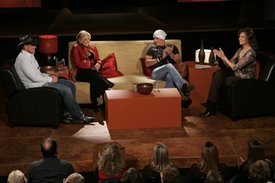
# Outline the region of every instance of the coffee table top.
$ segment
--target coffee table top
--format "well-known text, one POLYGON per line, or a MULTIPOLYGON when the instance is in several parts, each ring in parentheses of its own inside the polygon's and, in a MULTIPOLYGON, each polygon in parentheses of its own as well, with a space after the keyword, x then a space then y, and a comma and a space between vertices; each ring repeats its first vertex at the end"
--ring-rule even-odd
POLYGON ((158 88, 159 92, 155 92, 154 90, 149 94, 147 95, 143 95, 135 91, 131 90, 108 90, 106 91, 106 95, 108 100, 113 99, 117 99, 134 98, 161 98, 178 97, 182 97, 176 88, 158 88))

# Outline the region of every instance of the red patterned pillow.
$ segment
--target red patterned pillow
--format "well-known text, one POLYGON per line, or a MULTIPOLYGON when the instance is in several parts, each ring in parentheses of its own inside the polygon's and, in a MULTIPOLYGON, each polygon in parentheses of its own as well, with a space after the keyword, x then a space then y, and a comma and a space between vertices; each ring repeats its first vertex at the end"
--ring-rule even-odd
POLYGON ((113 53, 112 53, 107 56, 107 57, 102 60, 102 66, 101 64, 100 74, 105 77, 108 78, 122 76, 124 75, 119 71, 118 70, 116 60, 115 54, 113 53))
POLYGON ((152 71, 152 69, 148 67, 146 67, 145 60, 145 58, 144 57, 140 58, 140 59, 142 66, 143 74, 146 76, 151 77, 152 71))

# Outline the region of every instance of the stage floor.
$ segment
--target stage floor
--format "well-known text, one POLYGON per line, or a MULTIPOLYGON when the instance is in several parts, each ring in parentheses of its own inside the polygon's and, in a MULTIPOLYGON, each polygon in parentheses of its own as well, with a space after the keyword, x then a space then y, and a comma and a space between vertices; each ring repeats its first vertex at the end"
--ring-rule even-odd
MULTIPOLYGON (((193 97, 194 102, 189 109, 182 109, 182 128, 153 129, 121 130, 108 130, 106 124, 104 125, 97 123, 93 125, 69 125, 61 124, 58 129, 54 129, 46 127, 19 127, 11 128, 7 126, 7 118, 4 112, 3 100, 1 100, 0 143, 0 176, 6 176, 12 169, 20 169, 26 172, 29 164, 33 161, 41 158, 40 147, 40 143, 43 137, 48 136, 52 136, 57 139, 59 146, 59 157, 71 161, 74 167, 77 172, 92 172, 96 163, 93 158, 96 147, 100 144, 111 140, 116 141, 125 147, 126 158, 128 166, 133 166, 140 169, 151 160, 153 145, 158 142, 162 142, 168 146, 171 160, 175 164, 180 168, 186 168, 190 167, 192 163, 197 162, 200 158, 202 145, 207 141, 212 141, 218 146, 221 161, 232 167, 237 165, 240 157, 246 158, 247 146, 248 140, 252 138, 259 138, 264 142, 267 157, 275 161, 275 117, 270 116, 232 121, 224 115, 220 114, 206 118, 201 118, 197 116, 204 108, 198 104, 195 97, 193 97)), ((87 114, 96 116, 99 121, 104 121, 104 111, 95 112, 87 107, 82 110, 87 114)))

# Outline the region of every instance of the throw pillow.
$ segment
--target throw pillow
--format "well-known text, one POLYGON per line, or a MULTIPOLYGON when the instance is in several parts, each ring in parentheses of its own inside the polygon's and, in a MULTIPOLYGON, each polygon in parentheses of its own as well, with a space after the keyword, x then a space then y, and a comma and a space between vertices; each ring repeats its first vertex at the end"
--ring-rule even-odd
POLYGON ((107 57, 102 60, 102 66, 101 64, 100 74, 105 77, 108 78, 122 76, 124 75, 119 71, 118 70, 116 60, 115 54, 113 53, 112 53, 107 56, 107 57))
POLYGON ((142 66, 143 74, 146 76, 151 77, 152 71, 153 70, 149 67, 146 67, 145 62, 145 58, 144 57, 140 58, 140 59, 142 66))

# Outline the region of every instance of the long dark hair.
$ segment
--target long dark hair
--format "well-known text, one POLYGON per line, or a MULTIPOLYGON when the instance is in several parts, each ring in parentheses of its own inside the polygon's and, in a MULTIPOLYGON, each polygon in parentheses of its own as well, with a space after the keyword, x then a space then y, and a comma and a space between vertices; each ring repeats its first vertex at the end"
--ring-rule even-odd
POLYGON ((247 157, 248 166, 252 165, 252 164, 258 160, 265 160, 265 156, 263 143, 260 140, 256 139, 251 139, 248 143, 248 153, 247 157))
POLYGON ((207 173, 211 170, 218 170, 219 162, 219 153, 217 148, 212 142, 208 141, 204 144, 202 151, 200 167, 200 170, 205 173, 207 173))
POLYGON ((250 46, 255 50, 253 51, 257 51, 258 49, 257 39, 256 38, 254 32, 251 28, 247 27, 245 28, 243 28, 238 31, 238 35, 239 37, 241 33, 245 33, 249 42, 250 46))

